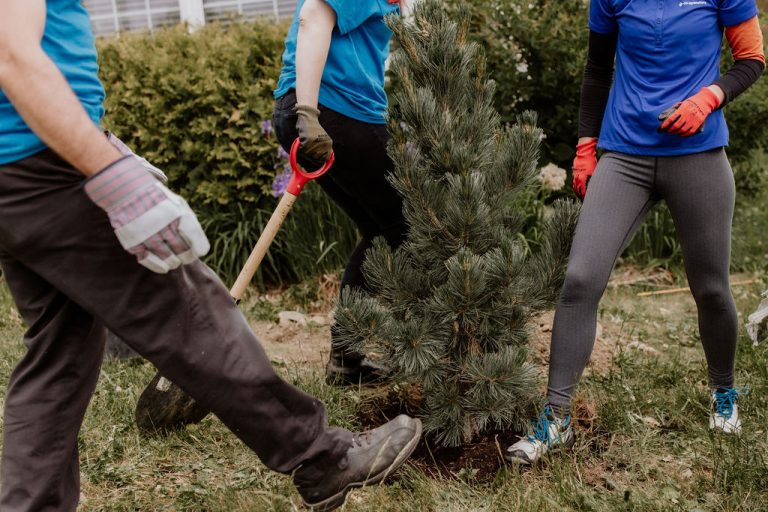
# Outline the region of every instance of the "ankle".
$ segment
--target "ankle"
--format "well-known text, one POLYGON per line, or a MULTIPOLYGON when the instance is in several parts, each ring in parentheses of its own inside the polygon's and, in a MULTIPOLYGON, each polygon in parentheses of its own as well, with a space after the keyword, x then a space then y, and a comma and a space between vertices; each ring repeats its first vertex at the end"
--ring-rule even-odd
POLYGON ((550 412, 552 417, 560 423, 564 423, 570 419, 571 413, 570 405, 562 405, 554 404, 550 402, 546 406, 550 412))

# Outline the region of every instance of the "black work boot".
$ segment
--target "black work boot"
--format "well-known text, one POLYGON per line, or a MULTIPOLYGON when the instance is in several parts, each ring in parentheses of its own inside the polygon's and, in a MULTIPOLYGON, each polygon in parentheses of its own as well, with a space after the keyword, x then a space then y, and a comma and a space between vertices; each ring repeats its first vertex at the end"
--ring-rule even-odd
POLYGON ((388 368, 373 361, 361 354, 353 352, 346 352, 339 350, 332 350, 329 361, 326 367, 326 383, 333 385, 352 385, 376 383, 385 380, 391 372, 388 368))
POLYGON ((353 443, 343 458, 337 463, 329 464, 318 461, 301 466, 294 474, 294 482, 307 507, 314 511, 323 512, 330 511, 342 506, 348 493, 353 489, 377 484, 393 473, 411 456, 421 437, 422 427, 420 420, 401 415, 391 421, 371 431, 354 434, 353 443))

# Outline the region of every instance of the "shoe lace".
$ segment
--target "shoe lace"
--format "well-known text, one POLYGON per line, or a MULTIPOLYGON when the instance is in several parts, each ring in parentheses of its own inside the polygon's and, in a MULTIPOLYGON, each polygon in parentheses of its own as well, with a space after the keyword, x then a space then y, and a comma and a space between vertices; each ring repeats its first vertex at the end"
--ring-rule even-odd
POLYGON ((745 388, 719 388, 713 392, 715 413, 728 419, 730 419, 733 413, 735 403, 740 395, 749 393, 749 389, 745 388))
MULTIPOLYGON (((550 447, 552 439, 552 431, 550 427, 552 423, 557 421, 552 413, 550 406, 546 405, 537 418, 531 422, 531 426, 530 428, 531 434, 528 435, 528 440, 532 442, 537 441, 546 443, 547 447, 550 447)), ((567 417, 565 421, 558 430, 564 429, 570 421, 570 417, 567 417)))

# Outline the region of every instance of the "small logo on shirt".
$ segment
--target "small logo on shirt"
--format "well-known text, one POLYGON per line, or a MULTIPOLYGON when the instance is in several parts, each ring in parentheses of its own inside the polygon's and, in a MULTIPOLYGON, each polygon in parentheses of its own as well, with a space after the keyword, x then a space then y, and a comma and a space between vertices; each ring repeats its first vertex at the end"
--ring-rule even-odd
POLYGON ((707 1, 700 0, 698 1, 683 1, 679 3, 679 7, 686 7, 697 6, 708 5, 707 1))

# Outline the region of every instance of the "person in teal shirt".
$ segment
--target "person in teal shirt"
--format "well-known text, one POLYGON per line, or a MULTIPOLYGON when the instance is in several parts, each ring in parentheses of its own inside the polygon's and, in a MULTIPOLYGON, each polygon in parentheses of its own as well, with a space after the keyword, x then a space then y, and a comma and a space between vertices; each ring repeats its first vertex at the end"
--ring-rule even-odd
POLYGON ((0 236, 0 269, 20 314, 28 328, 23 340, 26 350, 9 376, 3 407, 3 444, 0 459, 0 508, 3 512, 76 511, 80 497, 79 430, 100 374, 107 327, 214 414, 269 468, 291 476, 305 504, 317 512, 340 508, 351 489, 377 484, 403 464, 417 446, 422 430, 420 421, 403 415, 365 434, 328 426, 324 404, 285 381, 278 374, 223 283, 199 259, 210 247, 196 216, 183 199, 169 190, 140 158, 111 141, 99 128, 104 92, 98 78, 94 40, 86 11, 79 0, 4 0, 0 2, 0 236))
MULTIPOLYGON (((361 239, 349 258, 341 282, 341 287, 369 289, 361 267, 367 251, 372 245, 373 238, 383 237, 394 247, 401 244, 407 232, 402 200, 386 178, 394 167, 387 153, 388 133, 386 127, 387 98, 384 87, 385 66, 392 34, 385 22, 387 16, 401 14, 408 8, 407 3, 390 0, 300 0, 287 38, 283 61, 284 65, 275 94, 274 129, 279 142, 287 152, 297 136, 301 141, 298 160, 305 168, 319 168, 334 151, 335 165, 318 182, 327 195, 351 217, 360 231, 361 239)), ((353 384, 376 381, 388 372, 362 354, 345 352, 336 332, 332 328, 332 350, 327 369, 327 379, 330 383, 353 384)))
MULTIPOLYGON (((362 1, 328 0, 327 5, 337 13, 336 25, 332 31, 330 44, 319 90, 319 102, 324 106, 353 119, 370 124, 385 124, 385 114, 387 107, 387 98, 384 88, 385 62, 389 54, 391 32, 383 21, 384 16, 398 13, 399 5, 382 0, 362 1)), ((279 99, 296 87, 296 54, 299 29, 299 14, 305 2, 300 0, 285 45, 283 60, 284 65, 274 97, 279 99)))
MULTIPOLYGON (((62 73, 88 115, 95 124, 99 124, 104 113, 102 104, 105 97, 105 92, 98 78, 97 56, 88 13, 78 0, 48 0, 46 4, 46 18, 41 47, 62 73)), ((27 125, 13 106, 4 92, 0 90, 0 164, 17 161, 46 149, 46 144, 27 125)))

